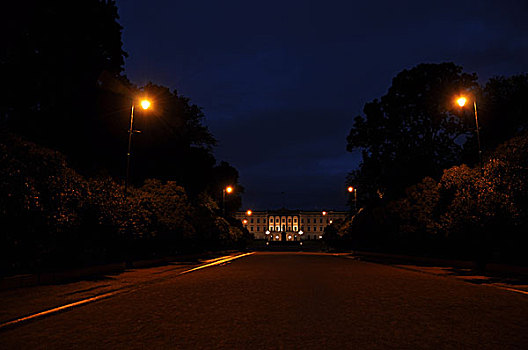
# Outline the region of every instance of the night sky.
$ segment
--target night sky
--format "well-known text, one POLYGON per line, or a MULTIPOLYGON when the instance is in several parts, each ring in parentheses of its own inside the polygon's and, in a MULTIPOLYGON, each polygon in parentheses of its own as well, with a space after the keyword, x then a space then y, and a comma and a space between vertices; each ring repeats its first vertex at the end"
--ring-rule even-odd
POLYGON ((203 108, 208 126, 220 143, 215 152, 217 159, 227 161, 237 168, 246 191, 243 197, 243 209, 271 209, 285 206, 292 209, 344 209, 346 202, 345 176, 360 163, 360 155, 346 152, 346 140, 355 116, 361 113, 364 104, 385 94, 395 74, 420 63, 454 62, 470 73, 477 73, 482 84, 493 75, 509 75, 528 72, 528 1, 350 1, 315 0, 311 1, 220 1, 118 0, 117 4, 123 31, 124 50, 129 54, 124 70, 132 82, 142 85, 150 81, 170 87, 203 108))

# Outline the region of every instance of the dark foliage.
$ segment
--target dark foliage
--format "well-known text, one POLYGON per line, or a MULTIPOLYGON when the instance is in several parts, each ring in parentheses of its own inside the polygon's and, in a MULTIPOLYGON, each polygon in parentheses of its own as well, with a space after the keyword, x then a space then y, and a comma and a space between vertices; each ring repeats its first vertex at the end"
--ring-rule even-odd
POLYGON ((339 234, 342 238, 338 245, 343 244, 355 249, 372 249, 376 250, 473 259, 483 264, 490 261, 528 264, 524 248, 528 242, 528 166, 526 162, 528 158, 528 133, 513 138, 498 147, 484 164, 483 171, 478 167, 472 168, 465 165, 455 166, 445 170, 439 181, 427 177, 417 184, 407 188, 403 197, 393 201, 373 203, 350 221, 339 228, 339 234))
POLYGON ((203 192, 194 202, 188 198, 185 189, 174 182, 154 179, 147 180, 141 188, 132 188, 129 196, 125 200, 122 186, 109 177, 85 178, 69 167, 63 154, 37 145, 10 134, 2 133, 0 144, 0 223, 1 268, 2 273, 22 272, 80 266, 124 259, 141 258, 209 249, 243 247, 251 236, 242 227, 219 216, 218 204, 203 192))
POLYGON ((115 0, 46 1, 14 2, 9 17, 2 24, 4 33, 9 33, 9 38, 0 49, 0 73, 3 79, 0 96, 1 157, 0 182, 0 224, 2 251, 2 271, 29 271, 39 268, 56 268, 146 256, 244 245, 249 236, 248 231, 220 217, 222 188, 228 183, 237 190, 226 199, 228 213, 240 207, 243 188, 238 182, 238 171, 224 161, 218 164, 212 153, 216 140, 203 123, 203 111, 184 97, 166 87, 150 83, 142 87, 133 85, 122 72, 126 53, 122 50, 121 32, 115 0), (123 198, 123 183, 131 109, 135 105, 132 157, 129 197, 123 198), (144 112, 137 104, 142 96, 152 100, 152 108, 144 112))
POLYGON ((357 116, 347 139, 349 151, 361 149, 363 158, 360 167, 349 175, 348 181, 361 189, 359 193, 362 197, 375 198, 379 191, 390 198, 397 198, 407 186, 411 185, 426 176, 438 176, 443 169, 460 161, 461 145, 456 141, 459 137, 470 132, 468 125, 471 120, 461 118, 454 114, 453 98, 456 91, 477 91, 476 76, 461 72, 462 68, 451 63, 441 64, 421 64, 409 70, 404 70, 393 79, 392 85, 386 95, 365 105, 364 116, 357 116))

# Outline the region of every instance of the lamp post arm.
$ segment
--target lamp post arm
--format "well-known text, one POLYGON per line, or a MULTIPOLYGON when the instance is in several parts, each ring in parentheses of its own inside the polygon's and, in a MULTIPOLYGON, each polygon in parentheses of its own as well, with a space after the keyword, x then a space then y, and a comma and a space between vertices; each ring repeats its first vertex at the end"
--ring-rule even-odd
POLYGON ((225 187, 222 191, 222 209, 223 217, 225 217, 225 191, 226 193, 225 187))
POLYGON ((128 133, 128 143, 127 156, 126 173, 124 191, 124 197, 126 200, 129 178, 130 164, 131 150, 131 146, 133 130, 134 108, 134 104, 132 104, 131 110, 130 121, 130 125, 128 133))
POLYGON ((476 127, 477 137, 478 146, 479 162, 481 172, 483 172, 482 153, 481 149, 480 134, 478 120, 477 108, 476 101, 474 101, 474 110, 476 127))
POLYGON ((354 205, 356 213, 357 213, 357 190, 358 189, 354 188, 354 205))

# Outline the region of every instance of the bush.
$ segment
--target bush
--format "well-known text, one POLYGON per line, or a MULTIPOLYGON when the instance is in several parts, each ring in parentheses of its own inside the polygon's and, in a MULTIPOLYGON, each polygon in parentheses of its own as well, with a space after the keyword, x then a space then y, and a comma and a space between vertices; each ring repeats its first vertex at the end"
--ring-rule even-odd
POLYGON ((239 246, 249 237, 245 229, 217 216, 218 206, 206 193, 199 195, 192 204, 184 188, 171 181, 147 180, 141 188, 130 188, 126 200, 123 195, 123 187, 110 177, 87 179, 68 166, 65 158, 62 154, 26 141, 14 135, 4 133, 0 142, 0 236, 1 274, 51 269, 69 268, 85 265, 183 252, 239 246))

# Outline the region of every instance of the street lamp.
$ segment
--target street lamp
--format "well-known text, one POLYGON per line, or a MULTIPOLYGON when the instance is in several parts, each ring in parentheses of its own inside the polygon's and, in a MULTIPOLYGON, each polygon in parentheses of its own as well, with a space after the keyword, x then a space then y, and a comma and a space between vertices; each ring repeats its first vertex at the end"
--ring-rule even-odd
MULTIPOLYGON (((474 98, 473 102, 476 127, 478 146, 479 163, 480 165, 481 173, 483 172, 482 155, 480 137, 478 121, 477 108, 476 101, 474 98)), ((459 96, 461 97, 457 98, 456 102, 460 107, 464 107, 465 106, 467 102, 467 98, 463 96, 459 96)))
POLYGON ((348 188, 348 192, 351 193, 353 192, 354 194, 354 208, 357 213, 357 189, 352 186, 349 186, 348 188))
POLYGON ((247 210, 246 212, 247 216, 251 216, 252 214, 252 210, 247 210))
MULTIPOLYGON (((130 124, 128 132, 128 147, 127 156, 126 173, 124 191, 124 198, 126 199, 128 187, 130 167, 131 147, 132 139, 132 135, 134 132, 133 128, 134 112, 134 104, 133 102, 131 109, 130 120, 130 124)), ((140 101, 140 103, 141 107, 145 110, 146 110, 151 107, 151 103, 148 99, 144 99, 140 101)))
POLYGON ((222 199, 222 203, 223 215, 225 218, 225 199, 226 193, 229 194, 231 194, 233 192, 233 188, 232 186, 228 186, 224 188, 223 187, 222 199))

